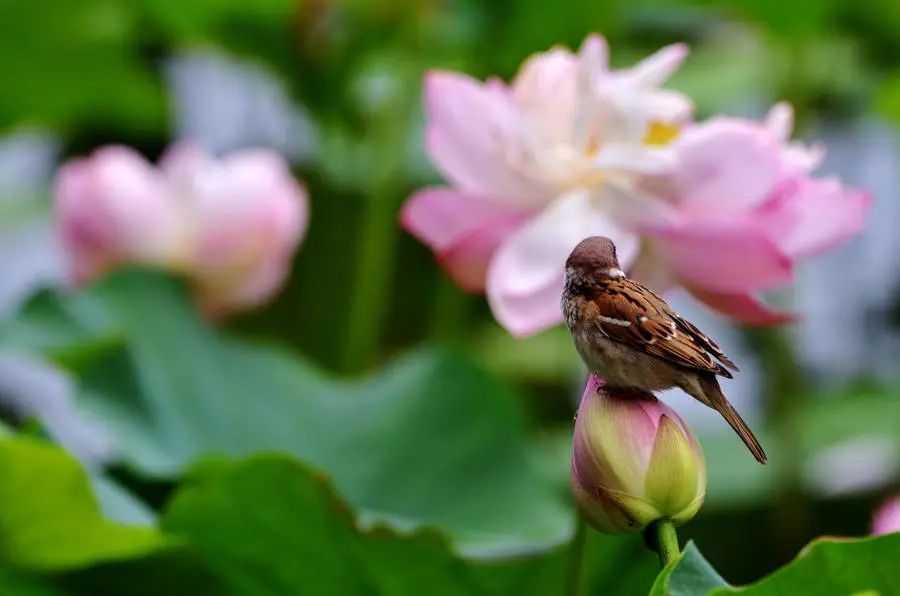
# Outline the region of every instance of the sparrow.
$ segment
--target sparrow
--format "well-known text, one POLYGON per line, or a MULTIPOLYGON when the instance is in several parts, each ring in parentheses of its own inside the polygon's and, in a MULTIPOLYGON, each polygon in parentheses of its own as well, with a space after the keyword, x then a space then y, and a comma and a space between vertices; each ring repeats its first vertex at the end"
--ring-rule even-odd
POLYGON ((626 276, 619 264, 614 243, 607 237, 588 237, 577 245, 566 260, 565 281, 561 303, 566 323, 572 335, 576 349, 591 372, 605 379, 608 386, 621 392, 652 392, 677 387, 706 405, 718 411, 735 431, 759 463, 766 464, 767 456, 751 430, 722 392, 716 377, 734 378, 731 372, 739 370, 715 342, 678 314, 657 294, 626 276))

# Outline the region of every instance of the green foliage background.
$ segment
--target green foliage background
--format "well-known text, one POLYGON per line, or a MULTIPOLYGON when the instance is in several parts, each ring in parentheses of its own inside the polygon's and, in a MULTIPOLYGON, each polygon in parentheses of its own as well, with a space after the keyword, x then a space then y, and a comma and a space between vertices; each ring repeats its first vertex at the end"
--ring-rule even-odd
MULTIPOLYGON (((0 592, 20 594, 558 594, 571 573, 574 516, 567 496, 568 444, 579 363, 564 331, 554 330, 528 340, 514 340, 493 323, 482 298, 464 294, 443 276, 427 250, 399 229, 396 212, 413 189, 438 180, 421 147, 420 87, 424 71, 439 67, 510 78, 525 57, 559 42, 574 47, 591 31, 607 35, 615 63, 626 64, 672 41, 688 41, 693 55, 672 83, 695 97, 700 115, 735 109, 761 110, 778 98, 794 102, 801 126, 871 117, 900 121, 900 5, 893 1, 740 0, 688 3, 671 0, 560 2, 529 0, 306 0, 196 0, 2 0, 0 24, 0 131, 36 128, 60 135, 64 156, 83 154, 104 143, 127 143, 154 157, 171 141, 173 109, 164 76, 165 60, 191 49, 210 48, 259 65, 280 79, 311 115, 317 138, 314 153, 296 168, 312 197, 312 225, 286 288, 269 308, 214 329, 198 317, 178 281, 147 272, 124 272, 79 293, 43 291, 0 327, 0 346, 41 355, 71 372, 78 385, 78 407, 110 433, 120 448, 113 467, 87 471, 51 443, 39 425, 13 419, 0 444, 0 592)), ((710 467, 708 504, 682 535, 694 539, 721 575, 716 577, 693 547, 655 582, 657 562, 636 537, 588 536, 581 593, 716 593, 830 593, 810 577, 846 592, 900 593, 898 572, 876 561, 900 560, 897 536, 853 542, 823 541, 811 546, 789 567, 744 589, 726 586, 750 583, 795 557, 802 546, 820 534, 864 535, 877 495, 828 500, 804 484, 801 467, 824 448, 855 437, 879 437, 900 450, 898 385, 867 380, 818 395, 780 332, 746 334, 746 342, 764 356, 768 426, 761 433, 774 456, 769 468, 754 467, 730 435, 702 437, 710 467)))

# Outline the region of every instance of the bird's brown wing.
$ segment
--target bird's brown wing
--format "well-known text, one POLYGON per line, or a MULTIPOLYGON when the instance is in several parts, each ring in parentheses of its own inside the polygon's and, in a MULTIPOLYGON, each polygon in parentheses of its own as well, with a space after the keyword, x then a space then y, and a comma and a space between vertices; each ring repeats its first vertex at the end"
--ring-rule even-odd
POLYGON ((616 278, 605 281, 585 307, 596 312, 585 313, 587 320, 595 321, 599 331, 608 338, 678 365, 731 378, 731 374, 725 367, 738 370, 734 364, 713 341, 701 332, 692 324, 675 313, 662 298, 629 278, 616 278))
POLYGON ((717 343, 707 336, 694 325, 673 311, 669 308, 670 314, 675 320, 679 327, 683 329, 686 333, 690 334, 693 340, 711 354, 726 367, 734 371, 738 372, 739 368, 724 352, 717 343))

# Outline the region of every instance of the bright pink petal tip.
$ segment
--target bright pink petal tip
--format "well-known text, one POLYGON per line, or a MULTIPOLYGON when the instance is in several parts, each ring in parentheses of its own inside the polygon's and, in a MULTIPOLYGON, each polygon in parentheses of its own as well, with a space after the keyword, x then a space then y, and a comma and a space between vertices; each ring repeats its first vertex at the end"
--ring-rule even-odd
POLYGON ((872 534, 879 535, 900 532, 900 496, 896 496, 883 503, 876 512, 873 518, 871 530, 872 534))

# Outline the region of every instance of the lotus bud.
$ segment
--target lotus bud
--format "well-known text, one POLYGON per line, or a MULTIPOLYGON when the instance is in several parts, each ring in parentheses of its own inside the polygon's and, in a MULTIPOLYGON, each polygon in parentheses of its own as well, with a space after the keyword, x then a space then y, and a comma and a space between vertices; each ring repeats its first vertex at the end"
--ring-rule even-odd
POLYGON ((571 477, 574 499, 588 522, 601 532, 614 533, 638 531, 657 519, 670 519, 678 524, 688 521, 697 513, 705 498, 706 484, 705 461, 699 443, 682 419, 670 408, 648 393, 622 392, 605 388, 602 380, 592 375, 589 379, 579 407, 575 425, 571 477))
POLYGON ((215 316, 256 307, 270 300, 289 274, 294 254, 306 231, 308 215, 308 200, 305 188, 297 182, 283 158, 270 150, 250 149, 215 158, 191 144, 179 144, 166 154, 160 164, 173 191, 183 202, 185 234, 184 268, 193 282, 198 299, 206 312, 215 316))
POLYGON ((90 158, 71 161, 62 168, 56 182, 55 205, 61 238, 75 283, 88 283, 114 267, 132 264, 154 266, 183 275, 189 281, 203 309, 210 315, 219 316, 261 305, 273 296, 289 274, 293 256, 306 230, 308 209, 307 191, 294 178, 286 162, 275 152, 259 149, 239 151, 217 159, 193 145, 181 143, 170 149, 156 167, 128 147, 109 147, 98 150, 90 158))
POLYGON ((63 167, 58 174, 55 185, 55 214, 61 243, 68 261, 72 280, 78 284, 87 283, 101 276, 115 266, 128 263, 163 265, 178 258, 174 253, 178 232, 178 214, 177 209, 159 172, 139 154, 127 147, 111 146, 100 149, 88 158, 74 160, 63 167))

